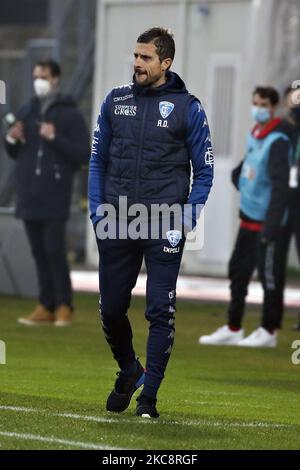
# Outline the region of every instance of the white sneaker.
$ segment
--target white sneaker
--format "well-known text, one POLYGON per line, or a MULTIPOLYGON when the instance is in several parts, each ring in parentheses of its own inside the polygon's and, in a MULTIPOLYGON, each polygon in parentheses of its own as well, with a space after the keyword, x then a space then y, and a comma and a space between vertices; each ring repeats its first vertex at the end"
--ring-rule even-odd
POLYGON ((275 332, 272 334, 268 332, 265 328, 261 327, 259 327, 254 331, 247 337, 241 340, 238 344, 238 346, 247 347, 276 347, 277 345, 277 333, 275 332))
POLYGON ((244 337, 244 330, 242 329, 236 332, 231 330, 228 325, 224 325, 216 330, 215 332, 209 335, 204 335, 199 338, 199 343, 209 345, 237 345, 244 337))

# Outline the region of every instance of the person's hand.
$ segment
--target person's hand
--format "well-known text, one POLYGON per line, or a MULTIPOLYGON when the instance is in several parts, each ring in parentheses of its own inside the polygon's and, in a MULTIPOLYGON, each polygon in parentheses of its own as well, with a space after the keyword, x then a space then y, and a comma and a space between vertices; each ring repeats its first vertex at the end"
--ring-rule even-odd
POLYGON ((24 130, 24 126, 23 122, 19 121, 17 121, 10 129, 7 135, 9 137, 12 139, 13 139, 22 143, 25 143, 24 130))
POLYGON ((43 138, 50 141, 51 139, 52 141, 55 137, 56 132, 54 124, 50 123, 41 123, 40 129, 39 131, 39 135, 43 138))

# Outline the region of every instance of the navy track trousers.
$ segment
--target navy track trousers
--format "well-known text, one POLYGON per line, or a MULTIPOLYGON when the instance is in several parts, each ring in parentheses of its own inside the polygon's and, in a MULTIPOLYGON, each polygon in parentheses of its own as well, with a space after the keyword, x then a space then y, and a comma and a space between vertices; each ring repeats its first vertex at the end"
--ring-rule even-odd
POLYGON ((125 369, 133 363, 136 357, 132 342, 132 331, 128 317, 128 313, 131 297, 131 292, 135 285, 144 258, 147 271, 146 304, 145 316, 149 323, 149 333, 147 346, 146 367, 144 390, 146 394, 155 398, 156 394, 164 375, 174 342, 176 301, 176 286, 184 245, 184 238, 178 243, 178 252, 167 252, 171 246, 168 240, 162 239, 155 240, 109 239, 101 240, 97 239, 99 258, 100 308, 100 315, 105 336, 107 341, 120 368, 125 369))

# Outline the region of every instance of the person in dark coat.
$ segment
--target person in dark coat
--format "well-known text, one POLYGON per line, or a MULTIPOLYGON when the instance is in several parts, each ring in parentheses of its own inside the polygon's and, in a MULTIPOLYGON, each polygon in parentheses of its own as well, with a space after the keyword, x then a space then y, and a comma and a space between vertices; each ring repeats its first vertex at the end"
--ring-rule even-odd
POLYGON ((199 344, 221 345, 234 345, 244 347, 277 347, 277 330, 281 328, 283 309, 284 275, 279 267, 282 262, 282 234, 286 220, 288 201, 288 183, 292 148, 286 125, 280 118, 276 117, 276 109, 279 102, 279 94, 273 87, 256 87, 252 95, 252 117, 256 124, 248 136, 245 158, 232 174, 232 181, 240 192, 240 225, 234 248, 229 263, 229 272, 231 295, 228 311, 228 322, 211 334, 199 337, 199 344), (256 268, 264 291, 264 298, 262 308, 261 325, 245 338, 242 326, 249 283, 256 268))
POLYGON ((16 160, 16 189, 17 193, 16 216, 24 221, 25 228, 37 269, 39 288, 39 303, 31 314, 18 320, 22 324, 31 325, 53 323, 57 326, 64 326, 70 324, 72 319, 72 293, 69 270, 66 254, 65 237, 66 222, 69 216, 74 174, 79 167, 88 161, 90 150, 89 137, 83 117, 70 97, 60 95, 59 86, 61 71, 60 67, 54 60, 38 61, 33 70, 33 81, 35 96, 18 111, 16 123, 12 126, 6 136, 5 142, 9 156, 16 160))

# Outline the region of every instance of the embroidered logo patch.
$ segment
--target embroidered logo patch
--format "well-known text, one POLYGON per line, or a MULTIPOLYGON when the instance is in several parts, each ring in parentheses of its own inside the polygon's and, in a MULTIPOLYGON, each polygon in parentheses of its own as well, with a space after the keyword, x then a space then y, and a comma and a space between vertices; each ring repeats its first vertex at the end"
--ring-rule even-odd
POLYGON ((159 110, 161 115, 163 119, 166 119, 172 112, 174 108, 175 107, 173 103, 166 101, 161 101, 159 104, 159 110))

